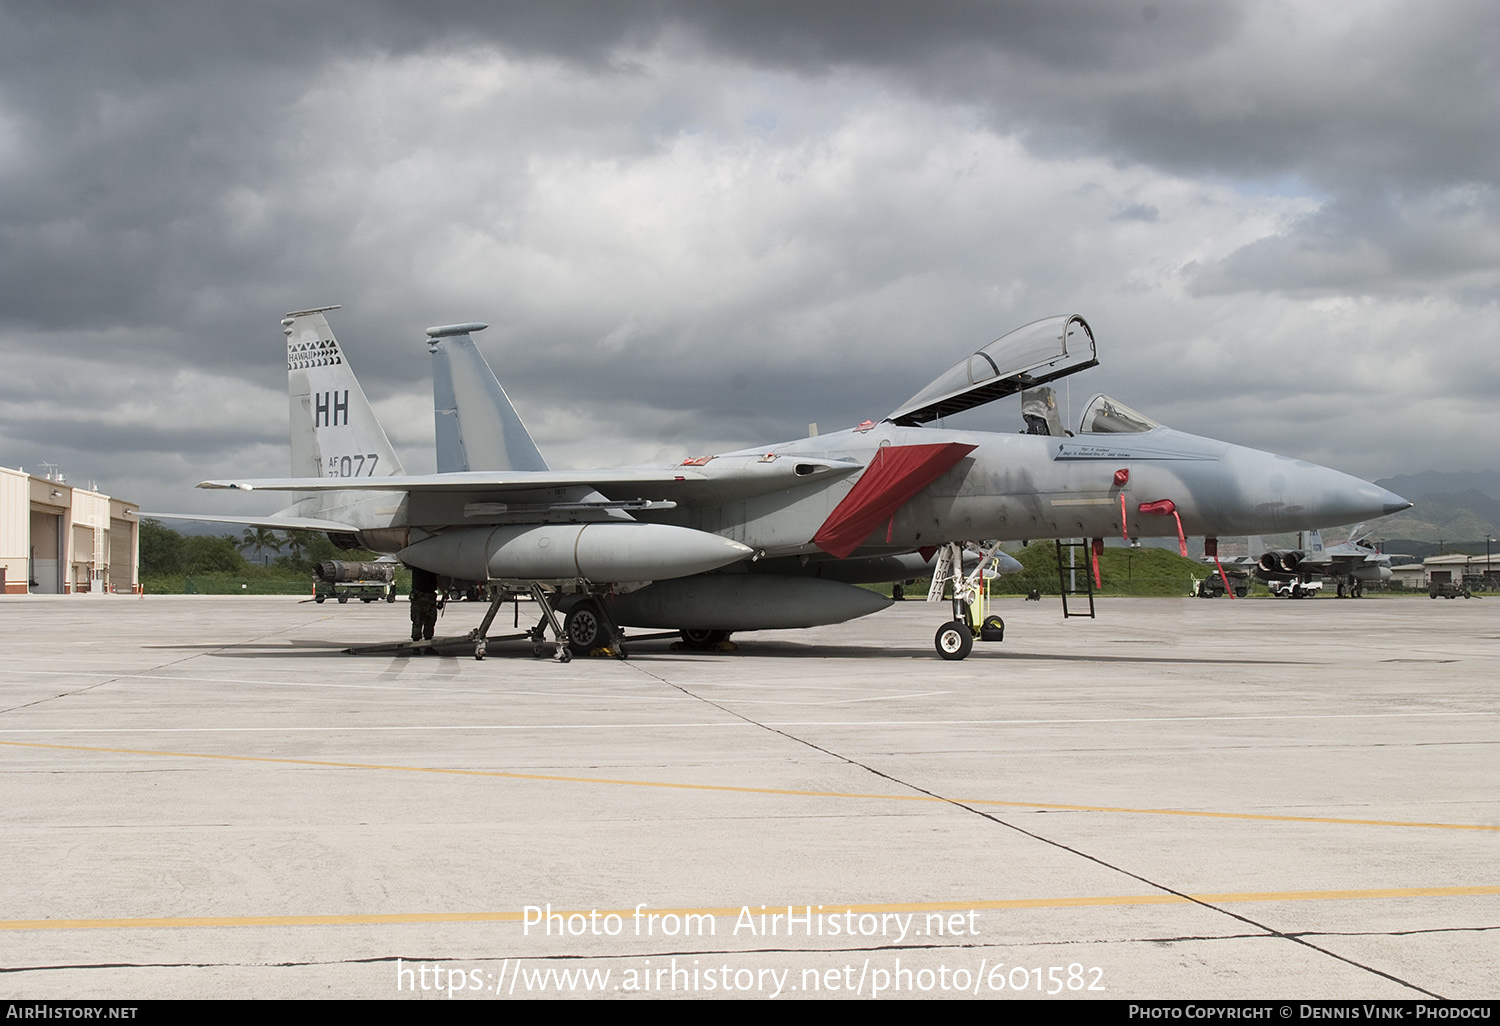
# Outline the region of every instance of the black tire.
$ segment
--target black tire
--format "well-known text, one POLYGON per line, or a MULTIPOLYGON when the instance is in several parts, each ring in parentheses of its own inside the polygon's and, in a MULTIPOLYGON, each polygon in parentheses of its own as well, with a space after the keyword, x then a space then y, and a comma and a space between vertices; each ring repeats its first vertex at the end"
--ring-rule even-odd
POLYGON ((326 598, 325 596, 319 595, 314 598, 315 603, 320 604, 324 603, 326 598))
POLYGON ((339 595, 337 601, 341 604, 346 604, 348 601, 348 595, 339 595))
POLYGON ((962 660, 970 654, 974 641, 972 632, 968 624, 955 620, 947 623, 938 629, 934 640, 936 649, 941 657, 946 660, 962 660))
POLYGON ((981 625, 980 634, 980 640, 988 642, 1003 642, 1005 625, 1003 619, 997 615, 986 616, 981 625))
POLYGON ((685 647, 695 650, 703 651, 710 650, 728 639, 730 632, 725 630, 693 629, 679 629, 679 634, 685 647))
POLYGON ((608 647, 611 642, 610 629, 597 604, 591 600, 585 600, 575 605, 567 614, 564 621, 564 630, 568 637, 569 648, 577 654, 586 655, 597 648, 608 647))
POLYGON ((892 585, 892 594, 891 596, 893 601, 902 601, 904 598, 904 589, 902 584, 898 583, 892 585))

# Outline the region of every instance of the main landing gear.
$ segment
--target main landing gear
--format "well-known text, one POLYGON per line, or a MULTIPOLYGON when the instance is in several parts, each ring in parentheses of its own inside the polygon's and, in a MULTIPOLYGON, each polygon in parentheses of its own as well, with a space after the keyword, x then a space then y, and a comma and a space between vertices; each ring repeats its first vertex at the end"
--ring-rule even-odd
POLYGON ((592 598, 586 598, 574 605, 568 612, 564 620, 564 631, 568 639, 568 646, 575 655, 586 655, 603 650, 624 659, 628 657, 624 650, 622 633, 598 601, 592 598))
MULTIPOLYGON (((573 604, 560 622, 552 594, 538 584, 531 584, 529 591, 543 613, 536 626, 518 637, 531 641, 533 655, 540 658, 549 655, 559 663, 570 662, 574 654, 586 655, 599 650, 606 650, 623 659, 625 655, 620 631, 596 599, 588 596, 573 604)), ((497 589, 482 624, 467 636, 467 640, 474 644, 474 658, 481 661, 487 654, 488 631, 501 605, 508 600, 519 600, 519 593, 497 589)))
POLYGON ((705 651, 722 650, 727 646, 732 650, 734 646, 728 644, 728 640, 732 632, 728 630, 694 629, 683 628, 679 632, 682 646, 687 649, 697 651, 705 651))

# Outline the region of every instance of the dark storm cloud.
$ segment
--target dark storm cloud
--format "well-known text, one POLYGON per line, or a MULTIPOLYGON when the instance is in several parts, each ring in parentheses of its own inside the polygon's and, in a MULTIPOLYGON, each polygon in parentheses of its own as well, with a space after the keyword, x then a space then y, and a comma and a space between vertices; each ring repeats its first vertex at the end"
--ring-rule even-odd
POLYGON ((1181 173, 1215 172, 1232 179, 1298 174, 1325 188, 1356 181, 1427 187, 1492 180, 1500 159, 1500 134, 1476 130, 1475 117, 1500 111, 1500 79, 1492 41, 1500 36, 1500 6, 1461 0, 1416 4, 1101 3, 1042 0, 1026 3, 860 3, 748 2, 660 5, 650 15, 683 26, 721 55, 816 76, 843 67, 863 67, 933 94, 984 109, 1003 130, 1022 129, 1035 143, 1114 155, 1181 173))
MULTIPOLYGON (((481 342, 548 452, 579 466, 677 447, 746 445, 880 416, 964 352, 1040 314, 1082 308, 1100 332, 1110 377, 1207 432, 1306 456, 1311 422, 1278 405, 1275 417, 1211 412, 1251 365, 1253 401, 1273 405, 1289 387, 1263 367, 1309 366, 1308 343, 1355 347, 1387 373, 1347 386, 1372 407, 1400 410, 1399 382, 1449 396, 1484 388, 1471 368, 1493 349, 1500 229, 1495 38, 1500 38, 1500 6, 1480 3, 1366 4, 863 2, 184 3, 9 3, 0 9, 0 406, 0 463, 35 462, 55 443, 73 460, 159 484, 159 452, 182 426, 174 465, 276 474, 286 469, 277 318, 286 309, 343 302, 332 321, 398 445, 431 446, 423 326, 472 318, 495 324, 481 342), (1444 361, 1407 367, 1408 353, 1428 338, 1450 340, 1444 361), (59 395, 90 414, 70 420, 33 402, 59 395)), ((1411 433, 1393 416, 1317 423, 1320 449, 1457 455, 1472 434, 1463 406, 1411 433)))
POLYGON ((1500 191, 1476 187, 1410 198, 1394 193, 1348 193, 1296 223, 1286 233, 1258 240, 1213 263, 1189 271, 1189 286, 1198 295, 1251 291, 1268 291, 1311 294, 1424 294, 1440 283, 1472 280, 1478 286, 1500 269, 1500 240, 1488 227, 1500 224, 1500 191))

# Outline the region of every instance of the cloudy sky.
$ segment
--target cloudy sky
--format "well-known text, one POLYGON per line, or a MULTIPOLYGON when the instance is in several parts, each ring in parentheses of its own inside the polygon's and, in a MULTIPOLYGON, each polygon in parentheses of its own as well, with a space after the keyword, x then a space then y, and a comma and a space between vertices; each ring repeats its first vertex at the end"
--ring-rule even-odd
MULTIPOLYGON (((1474 0, 1405 2, 808 2, 148 2, 4 2, 0 26, 0 466, 59 465, 70 479, 159 510, 240 511, 234 497, 191 490, 204 477, 287 473, 283 312, 340 302, 330 321, 410 471, 433 468, 428 325, 482 319, 481 345, 553 466, 597 466, 670 458, 778 441, 882 416, 963 355, 1016 326, 1052 313, 1081 312, 1095 328, 1102 366, 1070 380, 1072 411, 1103 390, 1175 427, 1320 462, 1370 479, 1422 470, 1496 470, 1500 381, 1500 4, 1474 0)), ((952 425, 1018 429, 1019 406, 1000 404, 952 425)))

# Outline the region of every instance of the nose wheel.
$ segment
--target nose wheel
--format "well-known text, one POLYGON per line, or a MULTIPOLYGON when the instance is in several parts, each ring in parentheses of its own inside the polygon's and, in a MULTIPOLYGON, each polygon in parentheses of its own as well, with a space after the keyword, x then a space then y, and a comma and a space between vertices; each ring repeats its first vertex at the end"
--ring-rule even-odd
POLYGON ((972 630, 967 623, 957 620, 943 624, 938 630, 935 637, 935 646, 939 655, 946 660, 961 660, 968 656, 972 650, 974 641, 972 630))

